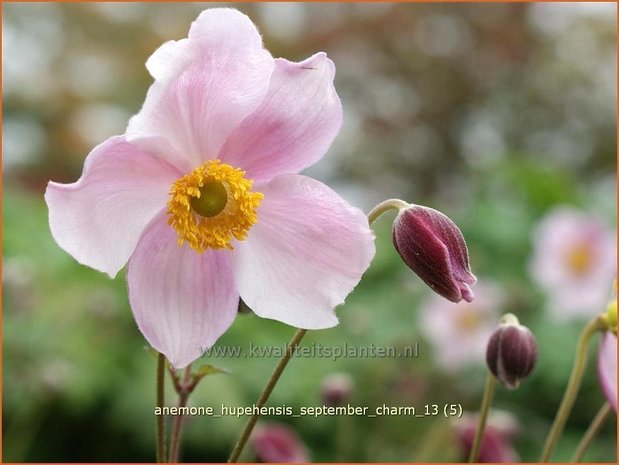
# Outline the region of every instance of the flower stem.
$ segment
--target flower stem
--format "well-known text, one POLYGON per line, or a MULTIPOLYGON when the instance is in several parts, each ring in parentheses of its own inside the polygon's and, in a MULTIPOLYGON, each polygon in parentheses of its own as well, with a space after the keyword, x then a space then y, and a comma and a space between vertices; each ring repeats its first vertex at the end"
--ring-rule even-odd
MULTIPOLYGON (((157 359, 156 395, 156 402, 159 409, 161 412, 164 405, 164 388, 165 356, 161 353, 159 353, 157 359)), ((157 463, 163 463, 165 460, 165 416, 161 414, 157 415, 156 436, 156 459, 157 463)))
MULTIPOLYGON (((268 400, 276 384, 281 376, 289 361, 293 352, 308 331, 305 329, 298 329, 291 340, 285 353, 279 361, 260 396, 256 404, 259 410, 268 400)), ((258 419, 258 414, 253 414, 248 420, 228 459, 228 463, 233 463, 237 462, 240 455, 253 430, 258 419)), ((370 225, 374 223, 382 214, 391 209, 401 209, 406 208, 410 205, 400 199, 389 199, 374 207, 367 217, 370 225)))
MULTIPOLYGON (((170 463, 177 463, 179 458, 180 440, 184 415, 179 414, 175 417, 172 432, 169 460, 170 463)), ((191 364, 185 368, 183 381, 180 386, 178 406, 180 412, 183 407, 186 407, 189 396, 193 390, 190 386, 191 376, 191 364)))
MULTIPOLYGON (((294 351, 307 332, 307 329, 298 329, 288 345, 287 349, 275 368, 265 387, 256 403, 257 408, 254 411, 260 410, 268 400, 275 386, 287 365, 294 351)), ((254 413, 248 420, 228 460, 229 463, 237 462, 240 455, 258 419, 258 414, 254 413)))
POLYGON ((369 224, 373 223, 382 215, 388 211, 392 209, 399 210, 406 208, 410 206, 409 204, 401 200, 397 199, 389 199, 382 202, 373 208, 368 215, 368 220, 369 224))
POLYGON ((598 412, 590 425, 584 435, 576 450, 572 459, 572 462, 580 462, 586 452, 592 441, 599 431, 605 420, 612 411, 611 405, 607 402, 605 402, 598 412))
POLYGON ((493 397, 496 380, 492 373, 488 370, 484 392, 481 405, 476 433, 471 449, 468 462, 472 463, 477 461, 483 440, 486 423, 491 404, 492 404, 493 397))
POLYGON ((567 387, 552 426, 545 443, 544 448, 540 457, 540 462, 548 462, 556 444, 562 433, 578 393, 586 365, 589 344, 593 335, 597 332, 607 328, 607 322, 601 314, 589 322, 582 331, 579 338, 573 367, 567 387))

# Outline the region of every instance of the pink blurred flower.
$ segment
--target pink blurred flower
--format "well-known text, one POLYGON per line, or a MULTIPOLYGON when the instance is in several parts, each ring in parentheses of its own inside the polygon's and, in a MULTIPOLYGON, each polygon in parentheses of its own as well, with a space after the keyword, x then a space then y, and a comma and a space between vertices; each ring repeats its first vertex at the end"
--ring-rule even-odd
MULTIPOLYGON (((510 443, 518 433, 518 426, 514 417, 506 412, 495 410, 489 414, 478 458, 478 463, 495 463, 516 462, 520 459, 510 443)), ((466 461, 470 453, 476 432, 478 421, 477 415, 464 414, 461 418, 457 420, 455 429, 461 450, 461 455, 462 461, 466 461)))
POLYGON ((81 179, 69 185, 50 182, 46 192, 51 232, 58 244, 80 262, 114 277, 126 263, 130 303, 138 326, 151 345, 166 355, 177 369, 199 357, 234 322, 240 297, 256 314, 298 327, 313 329, 335 326, 338 321, 333 310, 357 284, 373 257, 375 244, 365 216, 321 182, 296 174, 321 159, 341 127, 342 108, 332 82, 336 68, 323 52, 298 63, 273 58, 263 47, 260 35, 249 18, 233 9, 206 9, 190 27, 188 38, 163 44, 145 63, 154 80, 140 112, 131 119, 125 134, 108 139, 88 154, 81 179))
POLYGON ((283 424, 268 423, 259 426, 252 435, 251 442, 252 447, 256 454, 258 462, 265 463, 302 463, 309 462, 309 453, 305 445, 293 429, 283 424))
POLYGON ((530 267, 532 276, 549 297, 549 309, 555 318, 562 320, 573 318, 593 316, 604 308, 608 289, 616 273, 616 242, 615 233, 593 216, 568 207, 561 207, 554 210, 541 220, 534 234, 534 253, 530 267))
POLYGON ((607 399, 617 413, 617 335, 607 330, 602 336, 599 349, 598 358, 598 370, 599 380, 603 391, 607 399))
POLYGON ((437 363, 445 369, 452 371, 458 370, 468 363, 484 364, 486 359, 486 348, 489 339, 495 329, 500 316, 500 311, 504 300, 502 292, 496 285, 486 282, 478 282, 476 286, 476 293, 475 300, 471 303, 462 301, 456 304, 448 301, 436 295, 431 295, 421 308, 420 312, 420 327, 424 335, 433 346, 437 363))

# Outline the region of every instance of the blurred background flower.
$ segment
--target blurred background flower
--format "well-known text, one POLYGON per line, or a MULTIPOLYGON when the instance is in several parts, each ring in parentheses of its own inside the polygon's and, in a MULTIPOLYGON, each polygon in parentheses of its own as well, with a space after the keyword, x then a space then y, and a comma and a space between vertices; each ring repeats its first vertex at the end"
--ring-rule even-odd
POLYGON ((549 300, 549 309, 553 317, 558 320, 564 320, 572 318, 590 318, 604 310, 609 289, 616 273, 616 233, 596 216, 573 208, 561 206, 549 212, 536 227, 534 234, 534 254, 531 261, 531 272, 534 279, 545 292, 549 300))
MULTIPOLYGON (((562 3, 449 4, 249 3, 235 5, 256 21, 272 54, 298 60, 324 49, 337 65, 335 84, 344 107, 344 127, 326 157, 305 173, 324 182, 365 211, 390 196, 442 210, 460 227, 467 241, 473 274, 490 279, 504 297, 489 311, 493 328, 501 313, 512 312, 537 336, 540 356, 534 374, 515 392, 497 389, 494 405, 513 414, 523 428, 510 443, 524 462, 536 460, 565 386, 582 321, 549 319, 547 291, 528 274, 536 225, 555 208, 566 206, 595 217, 612 232, 616 223, 616 7, 613 3, 562 3)), ((191 20, 212 3, 9 3, 2 6, 3 36, 3 459, 9 461, 152 461, 154 457, 154 358, 150 356, 130 314, 123 275, 113 281, 74 262, 51 238, 42 194, 49 179, 70 183, 79 177, 86 154, 106 137, 124 132, 129 117, 139 109, 151 80, 143 63, 163 41, 185 37, 191 20)), ((320 385, 327 373, 348 372, 357 386, 351 402, 364 407, 458 403, 470 412, 478 409, 485 377, 483 352, 460 371, 443 370, 438 344, 456 344, 432 339, 419 315, 431 292, 403 263, 392 246, 390 217, 377 222, 377 254, 371 269, 338 313, 341 323, 334 329, 309 334, 303 344, 411 347, 419 343, 419 357, 357 358, 300 358, 292 361, 272 397, 271 405, 307 406, 322 404, 320 385)), ((461 460, 444 418, 350 417, 350 461, 461 460), (433 452, 422 451, 433 437, 441 446, 433 452)), ((277 360, 271 357, 210 357, 204 362, 231 370, 231 375, 208 378, 192 395, 191 406, 252 405, 277 360)), ((246 418, 191 417, 186 425, 182 458, 189 461, 224 461, 246 418)), ((590 363, 573 413, 554 459, 567 462, 603 398, 594 363, 590 363)), ((291 337, 291 328, 244 313, 217 345, 281 345, 291 337)), ((264 418, 285 423, 299 433, 315 461, 331 461, 336 455, 332 418, 264 418)), ((597 462, 616 461, 616 426, 608 421, 586 457, 597 462)), ((450 325, 456 320, 436 310, 450 325)))
POLYGON ((324 378, 321 384, 321 395, 323 403, 328 406, 339 406, 345 404, 350 398, 353 392, 354 384, 352 379, 348 373, 335 372, 328 375, 324 378))
POLYGON ((475 287, 475 300, 471 303, 464 301, 456 304, 439 297, 431 296, 420 306, 420 329, 431 344, 435 356, 436 362, 446 370, 454 371, 463 370, 471 364, 484 364, 488 342, 499 322, 504 304, 504 297, 498 285, 480 280, 475 287))
POLYGON ((256 455, 257 461, 261 463, 300 463, 309 462, 309 455, 306 447, 293 429, 286 425, 282 424, 268 423, 270 424, 262 424, 257 427, 251 438, 251 445, 256 455))
MULTIPOLYGON (((479 451, 478 462, 483 463, 503 463, 507 462, 511 463, 519 461, 518 455, 511 444, 519 432, 519 426, 515 417, 508 412, 494 410, 490 412, 479 451)), ((477 429, 478 419, 477 415, 465 414, 454 423, 461 450, 460 462, 467 462, 472 447, 475 435, 477 429)))

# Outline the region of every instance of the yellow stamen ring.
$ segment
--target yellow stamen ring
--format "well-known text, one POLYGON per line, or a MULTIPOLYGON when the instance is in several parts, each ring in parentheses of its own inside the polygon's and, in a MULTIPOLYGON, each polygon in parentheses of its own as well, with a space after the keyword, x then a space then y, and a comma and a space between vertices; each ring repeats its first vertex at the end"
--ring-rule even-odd
POLYGON ((253 181, 244 177, 245 172, 217 160, 211 160, 175 181, 170 190, 170 198, 167 212, 170 216, 168 222, 177 232, 179 245, 183 245, 185 241, 200 254, 209 248, 216 249, 234 249, 230 242, 234 239, 244 240, 249 230, 257 221, 257 209, 264 197, 262 193, 251 191, 253 181))

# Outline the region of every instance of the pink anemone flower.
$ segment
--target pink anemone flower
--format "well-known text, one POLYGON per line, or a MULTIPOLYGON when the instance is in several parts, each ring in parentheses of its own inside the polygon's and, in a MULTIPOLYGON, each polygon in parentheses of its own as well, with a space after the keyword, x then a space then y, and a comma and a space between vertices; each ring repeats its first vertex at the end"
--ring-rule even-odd
POLYGON ((606 331, 602 336, 599 349, 598 358, 598 375, 601 386, 605 396, 617 413, 617 335, 610 331, 606 331))
POLYGON ((73 184, 50 183, 45 194, 51 231, 58 244, 81 263, 114 277, 128 261, 127 277, 130 304, 138 327, 152 346, 166 355, 175 368, 182 368, 200 356, 229 328, 235 318, 240 297, 260 317, 275 319, 299 328, 317 329, 335 326, 338 320, 333 309, 353 290, 374 256, 374 238, 364 214, 322 183, 297 173, 321 159, 338 132, 342 121, 341 103, 333 85, 335 65, 321 52, 299 63, 274 58, 263 47, 260 34, 249 18, 234 9, 212 9, 202 12, 189 30, 188 38, 163 44, 145 63, 154 80, 140 112, 131 119, 124 135, 109 138, 88 155, 81 178, 73 184))

